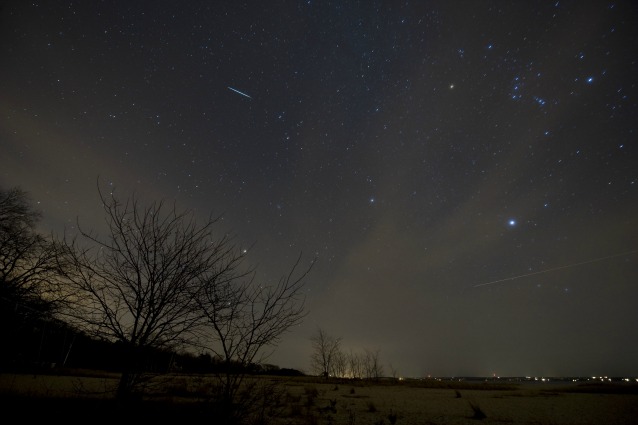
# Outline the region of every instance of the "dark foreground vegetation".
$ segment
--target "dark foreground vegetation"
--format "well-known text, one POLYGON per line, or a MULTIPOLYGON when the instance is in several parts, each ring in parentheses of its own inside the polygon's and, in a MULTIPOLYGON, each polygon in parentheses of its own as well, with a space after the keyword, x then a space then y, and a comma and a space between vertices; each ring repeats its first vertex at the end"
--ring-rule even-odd
MULTIPOLYGON (((40 306, 24 300, 20 304, 3 298, 0 302, 1 326, 8 343, 0 352, 0 397, 3 414, 26 421, 48 421, 54 418, 70 423, 96 422, 101 423, 115 423, 119 421, 175 421, 181 423, 186 420, 229 424, 252 423, 265 423, 265 419, 255 419, 255 415, 264 417, 266 405, 258 412, 258 403, 271 403, 275 392, 267 393, 262 385, 242 384, 238 395, 242 397, 229 403, 223 391, 224 383, 235 378, 286 377, 305 376, 301 371, 269 364, 229 362, 210 355, 149 348, 144 353, 144 367, 139 369, 138 384, 130 397, 122 399, 117 396, 117 388, 126 360, 127 350, 118 342, 109 342, 92 338, 39 310, 40 306), (38 384, 39 390, 33 390, 9 381, 11 376, 19 376, 38 384), (86 385, 86 380, 100 380, 101 386, 95 389, 86 385), (70 382, 64 391, 58 390, 61 379, 70 382)), ((277 407, 279 401, 271 404, 277 407)))
MULTIPOLYGON (((603 401, 614 396, 621 416, 626 414, 627 403, 632 404, 638 396, 638 386, 634 383, 576 383, 546 387, 527 382, 512 383, 476 380, 462 381, 457 380, 417 379, 400 380, 389 378, 370 380, 300 376, 251 375, 243 384, 252 396, 250 404, 239 404, 234 412, 219 400, 215 374, 156 374, 149 379, 143 393, 125 402, 115 397, 118 373, 92 370, 55 369, 44 374, 0 374, 0 396, 5 417, 19 418, 26 423, 60 421, 67 423, 110 423, 138 421, 145 423, 190 423, 194 421, 216 424, 278 425, 283 424, 384 424, 449 423, 441 416, 434 422, 420 421, 419 415, 427 414, 440 405, 456 406, 457 413, 449 407, 441 409, 452 423, 467 420, 501 423, 492 403, 501 401, 521 404, 524 399, 531 400, 533 405, 540 400, 554 403, 566 400, 565 405, 575 408, 574 397, 583 397, 584 403, 603 401), (409 412, 404 397, 417 394, 417 413, 409 412)), ((563 423, 553 419, 549 422, 505 421, 509 423, 563 423)), ((626 423, 613 416, 608 423, 626 423)))
MULTIPOLYGON (((168 374, 154 375, 139 397, 122 402, 114 394, 119 374, 97 370, 52 369, 43 374, 0 375, 0 395, 3 401, 4 413, 28 421, 42 421, 58 418, 68 423, 84 423, 88 420, 93 422, 112 423, 119 421, 177 421, 181 423, 196 421, 230 424, 258 424, 275 423, 279 420, 290 423, 316 423, 321 419, 328 420, 337 413, 337 390, 342 387, 344 400, 368 399, 363 393, 374 388, 388 389, 394 387, 441 389, 512 390, 516 386, 490 383, 474 383, 460 382, 444 383, 433 380, 407 380, 383 379, 376 381, 329 378, 301 375, 295 376, 253 375, 244 382, 251 395, 251 405, 243 403, 237 406, 238 411, 228 411, 228 406, 219 402, 215 377, 209 374, 168 374)), ((376 411, 373 401, 368 401, 367 410, 376 411)))
MULTIPOLYGON (((0 351, 0 372, 74 375, 86 370, 110 372, 121 372, 127 361, 128 348, 118 341, 111 342, 91 337, 62 321, 50 316, 42 304, 26 300, 18 301, 0 297, 0 330, 7 344, 0 351)), ((263 374, 291 376, 303 375, 301 371, 285 368, 270 364, 256 363, 246 364, 224 360, 206 353, 179 352, 170 349, 149 347, 144 352, 144 363, 142 372, 152 374, 175 372, 192 373, 218 373, 230 371, 252 374, 263 374)))
POLYGON ((111 190, 101 191, 98 184, 98 193, 104 210, 106 231, 100 232, 83 228, 79 219, 73 232, 48 236, 39 231, 40 212, 34 209, 27 193, 18 188, 0 189, 0 334, 4 340, 0 352, 0 373, 47 375, 63 374, 69 370, 90 369, 114 373, 117 378, 109 380, 108 397, 88 397, 79 380, 77 391, 51 403, 40 394, 26 394, 32 399, 23 403, 21 392, 3 394, 8 410, 25 415, 48 415, 61 409, 68 416, 79 412, 99 410, 102 416, 113 415, 125 419, 122 409, 131 414, 140 411, 166 417, 170 400, 157 401, 158 378, 177 372, 184 374, 207 374, 213 379, 205 396, 178 408, 197 409, 199 402, 221 415, 221 422, 237 423, 252 415, 266 395, 247 378, 265 373, 288 375, 300 373, 266 364, 264 351, 270 351, 289 328, 300 323, 306 315, 302 286, 315 260, 303 266, 300 254, 296 261, 279 279, 257 279, 256 268, 245 263, 248 250, 225 231, 216 230, 221 217, 196 217, 195 211, 181 210, 164 202, 138 199, 135 195, 121 199, 111 190), (69 409, 69 397, 82 404, 76 409, 69 409))
POLYGON ((207 404, 159 401, 142 401, 124 406, 112 399, 106 399, 33 396, 11 394, 13 395, 2 394, 3 416, 17 418, 24 423, 46 423, 52 420, 68 423, 109 423, 114 424, 120 421, 139 421, 143 423, 153 422, 162 423, 184 423, 184 421, 203 421, 214 423, 215 414, 207 404))
POLYGON ((218 372, 203 374, 146 374, 144 384, 133 396, 123 400, 117 396, 117 387, 120 377, 120 373, 92 370, 57 369, 41 370, 34 373, 0 373, 0 397, 4 414, 30 422, 56 418, 68 423, 84 423, 88 422, 113 423, 121 421, 175 421, 179 422, 201 420, 211 423, 230 424, 264 424, 282 416, 283 406, 290 401, 284 389, 286 383, 293 379, 303 379, 303 375, 296 377, 277 375, 281 370, 273 370, 274 375, 253 374, 245 376, 238 394, 242 395, 229 404, 223 393, 224 387, 218 372))

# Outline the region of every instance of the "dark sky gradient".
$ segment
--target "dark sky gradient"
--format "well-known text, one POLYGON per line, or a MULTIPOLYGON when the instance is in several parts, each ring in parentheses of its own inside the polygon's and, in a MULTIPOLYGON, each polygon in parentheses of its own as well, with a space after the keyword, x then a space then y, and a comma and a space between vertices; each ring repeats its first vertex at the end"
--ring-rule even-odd
POLYGON ((202 216, 224 214, 219 233, 230 231, 251 250, 248 257, 266 283, 286 272, 301 252, 306 263, 319 256, 307 283, 308 318, 284 337, 270 362, 309 371, 310 337, 318 327, 342 339, 346 351, 379 350, 383 364, 403 375, 638 375, 638 86, 638 3, 631 1, 290 1, 245 3, 232 1, 14 1, 2 2, 0 28, 0 186, 26 189, 42 213, 44 232, 74 231, 76 217, 86 228, 99 230, 103 221, 96 181, 124 196, 134 192, 149 201, 167 199, 202 216))

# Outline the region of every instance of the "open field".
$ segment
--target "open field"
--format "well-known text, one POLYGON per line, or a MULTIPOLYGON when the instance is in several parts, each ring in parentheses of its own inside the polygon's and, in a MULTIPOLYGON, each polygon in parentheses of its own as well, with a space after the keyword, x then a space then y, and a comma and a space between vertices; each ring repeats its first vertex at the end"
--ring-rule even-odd
MULTIPOLYGON (((638 417, 638 386, 634 383, 627 384, 555 383, 483 383, 420 381, 374 383, 346 381, 325 382, 320 379, 307 377, 283 378, 261 377, 256 379, 268 387, 273 406, 267 412, 275 417, 267 417, 267 423, 281 425, 307 424, 311 425, 332 424, 360 425, 483 424, 528 424, 533 425, 600 424, 635 424, 638 417)), ((13 412, 32 419, 43 419, 58 416, 68 422, 85 421, 96 414, 104 421, 115 420, 124 414, 130 419, 176 421, 206 420, 215 423, 203 400, 204 389, 210 384, 206 378, 189 376, 172 376, 170 381, 162 381, 163 391, 157 391, 134 411, 119 412, 112 401, 112 391, 117 381, 117 375, 85 376, 25 375, 0 374, 0 392, 4 412, 13 412)))

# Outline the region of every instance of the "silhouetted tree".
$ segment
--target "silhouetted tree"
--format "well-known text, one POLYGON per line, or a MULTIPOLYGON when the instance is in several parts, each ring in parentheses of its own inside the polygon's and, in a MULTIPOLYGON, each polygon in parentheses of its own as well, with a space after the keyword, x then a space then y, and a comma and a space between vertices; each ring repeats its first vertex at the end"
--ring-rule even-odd
POLYGON ((7 301, 17 303, 27 303, 32 312, 48 309, 56 293, 56 281, 53 277, 55 268, 55 251, 53 243, 37 232, 36 227, 42 215, 31 206, 27 193, 17 187, 9 190, 0 190, 0 297, 7 301))
POLYGON ((356 379, 361 379, 364 375, 364 369, 363 364, 364 362, 362 356, 350 350, 350 352, 347 357, 348 366, 349 370, 349 376, 356 379))
POLYGON ((55 275, 55 248, 53 243, 38 232, 36 227, 41 218, 40 212, 33 208, 27 192, 16 187, 8 190, 0 190, 0 331, 3 341, 3 347, 0 351, 0 367, 19 368, 30 367, 49 359, 48 353, 44 349, 47 333, 54 328, 51 316, 55 304, 57 291, 55 275))
POLYGON ((348 362, 347 355, 340 349, 334 353, 332 364, 331 366, 332 372, 330 373, 334 376, 342 378, 348 376, 348 362))
POLYGON ((302 290, 305 278, 314 264, 313 260, 309 266, 298 271, 302 256, 300 255, 287 274, 282 277, 274 284, 259 283, 255 279, 254 268, 245 273, 230 273, 220 276, 207 284, 199 299, 199 305, 205 316, 204 325, 211 336, 212 344, 209 349, 228 366, 216 375, 218 382, 225 415, 224 420, 232 423, 251 413, 252 409, 263 404, 263 395, 269 393, 262 388, 256 388, 257 381, 246 382, 245 378, 251 364, 263 362, 267 356, 264 350, 277 344, 284 333, 302 321, 306 315, 302 290), (233 363, 239 367, 232 368, 233 363))
POLYGON ((317 374, 326 377, 330 376, 333 372, 335 360, 339 355, 341 343, 341 339, 328 334, 327 332, 320 328, 319 328, 311 338, 312 346, 313 350, 311 356, 311 367, 317 374))
POLYGON ((377 380, 382 377, 383 373, 383 368, 380 362, 379 350, 374 351, 366 349, 363 358, 363 369, 365 373, 365 378, 370 379, 377 380))
POLYGON ((117 398, 125 401, 143 380, 145 355, 151 350, 169 348, 197 343, 196 328, 203 316, 196 302, 203 286, 212 284, 234 267, 241 258, 228 236, 214 237, 211 230, 218 219, 210 217, 200 226, 191 211, 182 212, 161 202, 154 202, 144 208, 133 195, 125 202, 120 202, 112 193, 106 196, 97 188, 104 208, 108 234, 102 238, 84 230, 78 223, 79 234, 71 239, 65 238, 60 242, 64 249, 59 257, 60 273, 67 286, 68 301, 63 312, 67 320, 92 337, 121 343, 124 348, 123 371, 117 390, 117 398))

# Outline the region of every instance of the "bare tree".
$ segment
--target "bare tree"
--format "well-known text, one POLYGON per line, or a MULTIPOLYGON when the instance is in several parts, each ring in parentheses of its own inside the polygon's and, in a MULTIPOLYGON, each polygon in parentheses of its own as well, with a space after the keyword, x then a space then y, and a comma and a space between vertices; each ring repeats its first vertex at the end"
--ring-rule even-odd
POLYGON ((383 373, 383 368, 380 362, 379 350, 374 351, 366 349, 363 358, 363 369, 365 373, 365 378, 370 379, 377 380, 382 377, 383 373))
POLYGON ((351 378, 357 379, 361 379, 364 375, 363 366, 363 362, 362 357, 358 354, 350 350, 350 351, 347 357, 348 361, 349 374, 351 378))
POLYGON ((18 187, 7 190, 0 189, 0 331, 3 341, 3 347, 0 351, 0 362, 5 365, 10 364, 31 364, 40 362, 45 332, 55 310, 57 292, 55 273, 55 247, 52 241, 38 233, 37 225, 41 218, 40 212, 34 209, 27 193, 18 187), (27 342, 28 335, 32 335, 36 329, 41 329, 41 342, 37 350, 33 350, 27 342))
POLYGON ((155 202, 144 208, 133 195, 125 202, 121 202, 112 194, 106 196, 98 189, 106 215, 107 235, 102 238, 83 230, 78 223, 79 235, 70 240, 65 237, 60 243, 64 249, 58 258, 60 275, 68 287, 68 302, 63 313, 67 320, 93 337, 121 343, 125 350, 123 372, 117 390, 117 397, 125 401, 142 381, 144 374, 144 353, 152 349, 172 348, 181 344, 195 343, 197 325, 203 317, 195 302, 203 286, 224 278, 241 259, 228 235, 216 239, 211 231, 218 219, 210 217, 201 226, 197 223, 192 212, 181 212, 160 202, 155 202))
POLYGON ((393 380, 400 380, 399 373, 397 369, 391 364, 389 364, 390 372, 390 376, 391 376, 393 380))
POLYGON ((231 273, 207 284, 198 302, 205 316, 204 324, 211 336, 212 343, 209 349, 224 362, 222 371, 217 376, 227 421, 237 420, 237 415, 247 415, 250 411, 250 407, 257 405, 255 397, 262 393, 254 388, 254 382, 247 383, 245 379, 248 367, 255 363, 261 363, 269 355, 263 351, 268 347, 274 347, 285 332, 302 321, 306 315, 302 290, 305 278, 312 268, 314 261, 298 272, 302 257, 300 255, 288 273, 275 284, 260 284, 255 281, 254 268, 245 273, 231 273))
POLYGON ((333 355, 332 370, 332 375, 336 377, 343 378, 348 376, 348 362, 347 355, 340 349, 333 355))
POLYGON ((311 366, 316 373, 325 377, 328 377, 333 371, 335 358, 340 351, 341 339, 330 335, 322 329, 320 327, 315 334, 311 338, 313 351, 311 357, 311 366))
POLYGON ((55 267, 55 252, 53 244, 36 231, 36 226, 41 217, 40 213, 32 207, 27 193, 18 188, 7 190, 0 190, 0 297, 11 302, 26 302, 32 307, 36 304, 41 308, 48 309, 56 292, 55 281, 53 274, 55 267))

